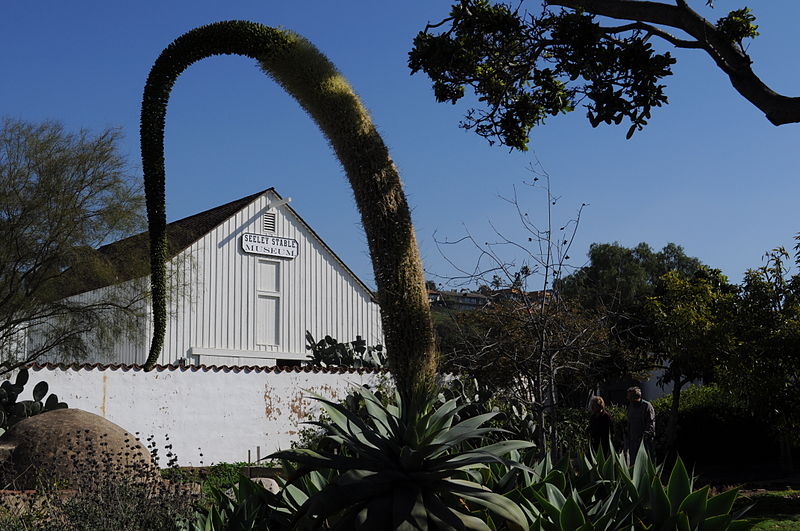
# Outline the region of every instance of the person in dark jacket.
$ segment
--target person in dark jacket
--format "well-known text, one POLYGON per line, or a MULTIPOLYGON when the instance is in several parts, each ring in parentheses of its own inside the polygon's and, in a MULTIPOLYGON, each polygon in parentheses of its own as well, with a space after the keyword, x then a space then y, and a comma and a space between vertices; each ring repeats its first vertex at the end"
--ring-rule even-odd
POLYGON ((641 389, 638 387, 632 387, 627 390, 627 396, 629 403, 627 410, 627 419, 628 423, 625 444, 625 449, 627 453, 629 463, 633 464, 640 446, 644 445, 645 450, 649 453, 651 458, 654 457, 655 417, 655 412, 651 403, 642 399, 641 389))
POLYGON ((591 447, 595 452, 602 447, 604 454, 608 457, 610 450, 610 440, 612 420, 610 415, 606 409, 603 398, 599 396, 593 396, 590 400, 589 406, 591 413, 589 421, 589 432, 591 447))

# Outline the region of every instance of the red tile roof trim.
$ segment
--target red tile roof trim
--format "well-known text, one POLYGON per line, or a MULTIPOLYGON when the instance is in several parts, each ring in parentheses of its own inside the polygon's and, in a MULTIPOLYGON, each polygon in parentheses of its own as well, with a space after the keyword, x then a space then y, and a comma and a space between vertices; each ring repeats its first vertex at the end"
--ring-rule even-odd
MULTIPOLYGON (((307 366, 303 367, 292 366, 284 367, 244 366, 212 365, 182 365, 171 364, 167 365, 156 365, 152 370, 158 372, 172 371, 191 372, 230 372, 237 373, 241 372, 248 373, 252 372, 277 373, 288 372, 300 373, 363 374, 368 373, 372 374, 387 373, 389 372, 385 369, 307 366)), ((86 363, 51 363, 35 363, 28 365, 29 369, 36 371, 57 369, 65 371, 69 370, 78 371, 84 370, 113 371, 145 371, 141 365, 86 363)))

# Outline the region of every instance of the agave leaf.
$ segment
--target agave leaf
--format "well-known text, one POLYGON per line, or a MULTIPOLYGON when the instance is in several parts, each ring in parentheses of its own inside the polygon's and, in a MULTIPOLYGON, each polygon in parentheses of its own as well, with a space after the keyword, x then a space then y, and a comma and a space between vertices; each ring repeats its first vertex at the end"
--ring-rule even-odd
POLYGON ((319 472, 313 469, 311 472, 304 476, 304 478, 313 489, 314 492, 317 492, 323 489, 328 483, 327 479, 319 472))
POLYGON ((503 430, 499 430, 492 428, 478 428, 471 430, 463 430, 453 433, 454 427, 444 431, 450 436, 443 436, 444 441, 437 442, 418 448, 420 452, 432 458, 440 455, 449 449, 459 444, 472 439, 482 438, 485 434, 501 432, 503 430))
POLYGON ((432 442, 434 444, 451 444, 449 445, 474 437, 468 436, 473 433, 483 424, 498 414, 496 411, 475 416, 465 420, 453 426, 448 430, 439 433, 432 442))
POLYGON ((728 530, 733 518, 730 514, 722 514, 705 519, 702 523, 699 528, 700 531, 724 531, 728 530))
POLYGON ((738 489, 733 489, 717 495, 708 500, 706 508, 706 517, 708 518, 720 515, 726 515, 730 513, 732 509, 738 493, 738 489))
POLYGON ((469 515, 456 511, 453 514, 460 520, 462 527, 459 529, 463 529, 466 531, 494 531, 481 519, 475 516, 469 515))
MULTIPOLYGON (((371 497, 366 504, 356 515, 355 521, 358 525, 353 528, 366 530, 381 529, 392 529, 392 514, 393 504, 396 502, 397 492, 375 497, 371 497)), ((402 500, 401 502, 408 500, 402 500)))
POLYGON ((535 445, 530 442, 518 440, 508 440, 480 447, 478 450, 481 452, 488 453, 500 457, 515 451, 522 449, 534 447, 535 445))
POLYGON ((456 400, 450 400, 434 412, 428 420, 426 432, 420 439, 420 445, 427 445, 432 444, 435 438, 443 431, 450 429, 456 414, 460 408, 455 407, 456 400))
POLYGON ((571 496, 566 499, 559 518, 559 524, 562 530, 563 531, 570 531, 579 529, 586 521, 585 517, 579 506, 573 497, 571 496))
POLYGON ((457 470, 466 470, 477 465, 484 465, 491 462, 504 463, 502 459, 492 455, 483 453, 476 451, 471 451, 466 453, 453 455, 446 455, 436 459, 428 460, 426 468, 431 471, 450 472, 457 470))
POLYGON ((544 485, 547 498, 560 512, 566 500, 566 499, 559 488, 549 482, 544 485))
POLYGON ((387 439, 380 437, 372 430, 355 414, 342 405, 317 397, 316 399, 321 402, 322 407, 342 434, 349 434, 355 439, 372 445, 377 448, 381 448, 381 443, 387 439))
POLYGON ((510 449, 521 447, 527 447, 531 444, 524 441, 505 441, 503 442, 494 444, 468 451, 466 453, 445 455, 428 461, 430 470, 442 470, 459 468, 478 463, 497 463, 509 467, 517 467, 521 469, 528 469, 525 466, 508 460, 503 459, 499 456, 509 453, 510 449))
POLYGON ((538 503, 540 507, 544 509, 544 512, 551 521, 555 523, 558 523, 560 519, 560 508, 554 504, 547 498, 534 489, 530 493, 535 499, 538 503))
POLYGON ((456 514, 458 511, 446 505, 436 494, 429 492, 423 492, 422 495, 429 519, 435 524, 437 530, 446 531, 460 531, 465 529, 465 525, 462 521, 456 514))
POLYGON ((649 478, 646 477, 647 465, 650 460, 643 443, 639 447, 634 463, 631 479, 634 485, 637 489, 641 489, 642 485, 646 488, 650 483, 649 478))
POLYGON ((601 476, 605 479, 614 480, 616 476, 616 468, 615 466, 616 460, 613 454, 609 456, 600 464, 599 469, 601 476))
POLYGON ((465 500, 470 501, 485 508, 504 519, 511 522, 520 527, 524 531, 528 531, 528 525, 524 514, 518 505, 511 500, 499 494, 493 492, 475 483, 454 479, 446 481, 446 483, 454 484, 453 492, 465 500))
MULTIPOLYGON (((640 494, 627 473, 621 473, 618 478, 617 481, 626 487, 627 493, 630 499, 637 501, 644 501, 640 499, 640 494)), ((640 493, 642 494, 645 492, 640 493)))
POLYGON ((567 482, 565 474, 559 470, 551 470, 543 480, 546 483, 550 484, 554 486, 560 491, 564 491, 566 488, 567 482))
POLYGON ((368 481, 371 485, 376 486, 385 484, 402 483, 407 481, 409 475, 397 470, 388 470, 384 469, 379 471, 355 470, 349 470, 343 473, 334 479, 333 483, 343 488, 349 488, 353 485, 368 481))
POLYGON ((679 531, 691 531, 691 527, 689 519, 686 513, 680 512, 676 516, 676 526, 679 531))
POLYGON ((653 522, 659 526, 668 519, 672 511, 671 503, 666 491, 663 486, 658 476, 652 479, 650 490, 649 500, 653 522))
MULTIPOLYGON (((330 484, 319 492, 309 497, 307 501, 299 508, 299 518, 315 517, 321 519, 327 519, 346 509, 357 507, 365 502, 385 497, 390 498, 392 490, 392 482, 372 481, 371 476, 360 480, 349 483, 345 489, 338 481, 330 484)), ((347 474, 345 472, 338 480, 347 474)))
POLYGON ((600 500, 593 506, 587 510, 587 515, 591 518, 608 513, 612 506, 612 505, 616 507, 619 503, 618 494, 620 490, 619 486, 615 486, 609 495, 604 500, 600 500))
POLYGON ((678 457, 669 478, 667 489, 667 493, 672 507, 676 509, 680 506, 683 501, 690 493, 690 480, 687 472, 682 460, 678 457))
POLYGON ((689 518, 690 525, 694 530, 703 520, 706 513, 709 486, 705 486, 686 497, 678 509, 678 512, 684 512, 689 518))
POLYGON ((380 403, 369 398, 365 397, 365 407, 369 416, 370 423, 376 427, 382 436, 386 437, 390 437, 393 432, 393 426, 389 419, 390 416, 384 407, 382 407, 380 403))
POLYGON ((616 522, 622 522, 627 521, 627 517, 615 518, 615 514, 611 513, 607 513, 602 516, 593 520, 588 521, 585 525, 592 524, 592 526, 590 529, 598 531, 607 531, 611 529, 617 529, 617 526, 613 525, 616 522))
POLYGON ((302 465, 318 468, 326 468, 338 470, 352 470, 364 469, 371 464, 369 461, 343 455, 335 455, 321 454, 311 450, 300 448, 276 452, 270 455, 269 458, 276 459, 284 459, 296 462, 302 465))
MULTIPOLYGON (((515 467, 507 469, 509 470, 497 480, 496 484, 492 490, 504 494, 515 489, 517 479, 520 475, 521 469, 515 467)), ((517 462, 512 458, 512 462, 517 462)))
POLYGON ((283 495, 283 499, 292 507, 298 508, 304 504, 308 500, 309 496, 301 489, 296 486, 291 484, 286 484, 281 492, 283 495))
POLYGON ((398 531, 427 531, 428 527, 427 520, 427 512, 425 508, 421 490, 413 486, 406 484, 402 484, 395 488, 392 498, 391 518, 392 528, 398 531))

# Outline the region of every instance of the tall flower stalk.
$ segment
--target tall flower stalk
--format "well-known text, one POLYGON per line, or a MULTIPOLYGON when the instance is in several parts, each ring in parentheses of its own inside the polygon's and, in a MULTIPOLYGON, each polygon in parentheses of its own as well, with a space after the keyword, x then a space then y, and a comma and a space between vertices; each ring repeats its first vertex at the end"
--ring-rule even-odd
POLYGON ((390 368, 402 392, 431 386, 436 368, 435 344, 422 268, 408 206, 397 170, 383 141, 362 104, 346 80, 323 54, 310 43, 294 33, 245 21, 225 21, 197 28, 178 38, 163 51, 151 70, 144 91, 141 118, 141 144, 150 237, 154 324, 154 335, 145 368, 152 368, 159 359, 166 330, 166 261, 168 257, 165 203, 164 135, 166 109, 171 89, 178 76, 193 63, 210 56, 226 54, 242 55, 255 59, 263 70, 295 98, 322 130, 344 168, 353 191, 367 238, 374 271, 390 368))

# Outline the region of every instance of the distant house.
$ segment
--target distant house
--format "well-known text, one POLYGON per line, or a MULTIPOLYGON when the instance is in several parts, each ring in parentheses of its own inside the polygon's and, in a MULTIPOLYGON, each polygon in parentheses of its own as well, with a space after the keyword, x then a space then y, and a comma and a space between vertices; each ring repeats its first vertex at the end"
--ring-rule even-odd
POLYGON ((543 300, 548 303, 553 297, 553 290, 543 290, 523 292, 518 289, 513 288, 493 289, 483 286, 477 292, 464 289, 457 291, 437 290, 435 283, 428 281, 427 286, 428 300, 432 307, 437 307, 459 311, 480 309, 500 301, 522 301, 524 296, 529 304, 538 304, 543 300))
MULTIPOLYGON (((372 292, 271 187, 266 190, 171 223, 166 227, 171 256, 168 266, 171 285, 168 303, 168 323, 165 344, 159 360, 159 364, 254 365, 296 364, 306 358, 305 331, 317 337, 329 335, 341 341, 352 341, 360 334, 370 345, 382 343, 380 311, 372 292)), ((71 296, 89 297, 113 286, 147 277, 149 236, 144 233, 102 247, 97 252, 112 264, 116 275, 111 279, 86 278, 72 290, 71 296)), ((148 309, 132 337, 116 337, 113 347, 87 362, 138 364, 145 362, 152 334, 152 319, 148 309)))
POLYGON ((453 310, 472 310, 482 308, 490 303, 490 298, 484 294, 467 290, 455 291, 448 291, 432 289, 428 288, 428 299, 432 307, 441 307, 453 310))

